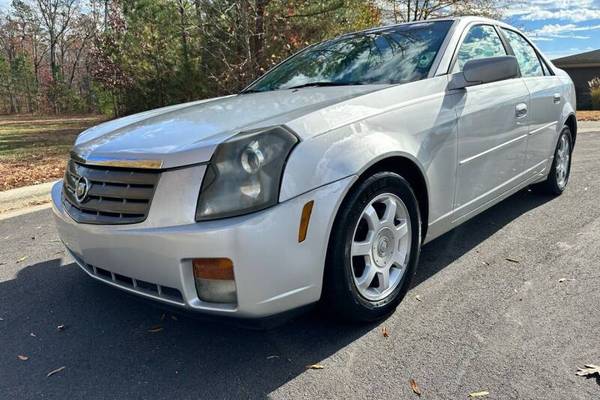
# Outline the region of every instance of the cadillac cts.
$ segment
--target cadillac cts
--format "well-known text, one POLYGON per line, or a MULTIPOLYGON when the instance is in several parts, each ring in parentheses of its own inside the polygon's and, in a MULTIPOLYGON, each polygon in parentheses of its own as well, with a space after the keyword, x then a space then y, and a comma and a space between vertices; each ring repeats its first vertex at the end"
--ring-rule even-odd
POLYGON ((576 140, 575 97, 573 82, 516 29, 492 20, 468 17, 396 25, 349 34, 311 46, 286 60, 236 95, 172 106, 107 122, 83 132, 76 140, 63 182, 53 186, 53 205, 60 237, 80 267, 95 279, 164 304, 208 314, 246 318, 266 318, 319 302, 338 316, 362 321, 378 319, 392 312, 405 295, 416 270, 421 246, 529 185, 558 196, 568 183, 572 150, 576 140))

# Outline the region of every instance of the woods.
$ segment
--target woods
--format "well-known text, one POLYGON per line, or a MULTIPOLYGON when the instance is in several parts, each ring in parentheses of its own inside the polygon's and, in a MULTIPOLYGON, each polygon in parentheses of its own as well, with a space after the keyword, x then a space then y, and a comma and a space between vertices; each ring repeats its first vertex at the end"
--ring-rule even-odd
POLYGON ((407 0, 290 0, 45 0, 13 0, 10 8, 0 12, 0 114, 35 113, 50 114, 83 113, 101 113, 111 116, 118 116, 181 102, 233 93, 238 91, 277 63, 305 46, 342 33, 367 28, 386 22, 416 20, 451 14, 476 14, 495 15, 494 3, 488 0, 411 1, 407 0))

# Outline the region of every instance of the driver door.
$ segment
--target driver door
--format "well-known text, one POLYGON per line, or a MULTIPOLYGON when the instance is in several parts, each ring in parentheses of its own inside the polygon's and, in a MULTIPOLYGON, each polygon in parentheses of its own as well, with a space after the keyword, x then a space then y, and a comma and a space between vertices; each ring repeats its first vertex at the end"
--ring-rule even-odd
MULTIPOLYGON (((522 181, 527 147, 529 92, 522 79, 510 79, 502 81, 489 83, 468 87, 459 91, 456 109, 458 120, 458 157, 456 191, 454 203, 456 220, 467 218, 479 209, 522 181)), ((461 72, 465 63, 473 59, 507 55, 507 51, 494 26, 482 24, 473 26, 469 28, 457 52, 453 73, 461 72)))

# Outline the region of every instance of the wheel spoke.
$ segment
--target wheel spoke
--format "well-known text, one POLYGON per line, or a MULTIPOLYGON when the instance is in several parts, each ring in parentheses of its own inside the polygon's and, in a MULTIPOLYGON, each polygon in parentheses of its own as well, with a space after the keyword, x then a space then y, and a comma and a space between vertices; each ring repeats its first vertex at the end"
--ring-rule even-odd
POLYGON ((401 240, 402 238, 408 234, 408 225, 406 221, 403 221, 401 224, 395 227, 395 231, 397 240, 401 240))
POLYGON ((390 272, 389 268, 387 268, 377 273, 379 282, 379 291, 382 292, 388 289, 390 285, 390 272))
POLYGON ((369 263, 367 263, 363 272, 361 276, 356 279, 356 283, 359 288, 363 290, 366 290, 371 284, 372 283, 376 273, 376 269, 369 263))
POLYGON ((356 242, 355 240, 352 244, 351 249, 351 255, 354 256, 364 256, 369 255, 372 247, 372 244, 370 240, 365 240, 367 241, 356 242))
POLYGON ((363 216, 367 222, 368 226, 369 226, 369 230, 375 230, 381 223, 377 214, 373 206, 369 205, 365 210, 363 214, 363 216))
POLYGON ((388 198, 384 203, 386 207, 384 215, 382 221, 384 223, 393 224, 396 216, 397 210, 397 205, 395 201, 391 198, 388 198))

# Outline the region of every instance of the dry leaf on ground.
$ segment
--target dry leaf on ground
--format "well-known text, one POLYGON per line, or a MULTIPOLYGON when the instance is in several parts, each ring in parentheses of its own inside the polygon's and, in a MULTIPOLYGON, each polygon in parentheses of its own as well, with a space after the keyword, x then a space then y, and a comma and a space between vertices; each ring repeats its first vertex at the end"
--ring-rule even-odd
POLYGON ((62 331, 65 330, 66 326, 63 324, 59 325, 58 324, 57 329, 58 331, 62 331))
POLYGON ((594 375, 596 374, 599 378, 600 376, 600 366, 592 365, 593 364, 588 364, 584 366, 586 367, 584 368, 578 368, 576 375, 581 376, 585 376, 589 377, 594 375))
POLYGON ((419 396, 421 396, 421 391, 415 380, 411 378, 409 381, 412 391, 419 396))
POLYGON ((307 369, 313 369, 317 370, 324 369, 324 366, 319 364, 314 364, 306 366, 307 369))
POLYGON ((470 393, 468 397, 473 398, 475 398, 487 396, 489 395, 489 392, 487 391, 481 391, 477 392, 474 392, 470 393))
POLYGON ((25 256, 20 258, 15 262, 20 263, 24 261, 27 260, 28 256, 25 256))
POLYGON ((421 302, 422 300, 423 299, 419 296, 421 295, 416 295, 415 298, 417 301, 421 302))
POLYGON ((155 326, 153 327, 149 329, 148 328, 148 332, 152 333, 156 333, 162 331, 163 329, 163 327, 161 326, 155 326))
POLYGON ((18 355, 17 358, 22 361, 26 361, 30 358, 28 356, 22 355, 18 355))
POLYGON ((54 370, 50 371, 47 375, 47 377, 49 377, 64 370, 67 367, 63 366, 61 367, 60 367, 54 370))
POLYGON ((521 262, 515 259, 509 258, 505 258, 505 260, 510 262, 513 263, 517 263, 517 264, 521 262))
POLYGON ((387 329, 385 326, 381 328, 381 330, 383 337, 389 337, 389 334, 387 329))

